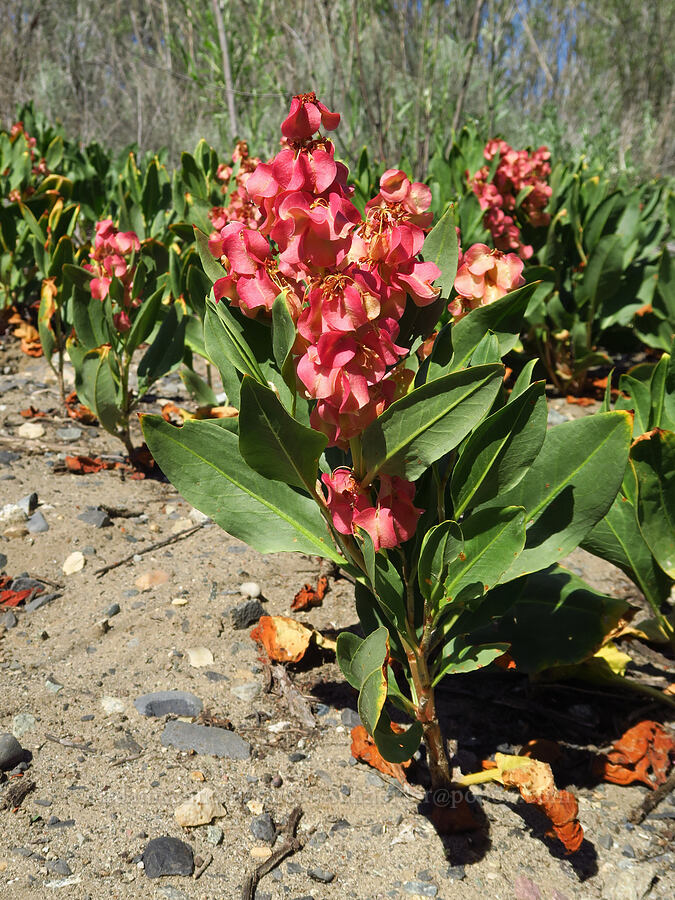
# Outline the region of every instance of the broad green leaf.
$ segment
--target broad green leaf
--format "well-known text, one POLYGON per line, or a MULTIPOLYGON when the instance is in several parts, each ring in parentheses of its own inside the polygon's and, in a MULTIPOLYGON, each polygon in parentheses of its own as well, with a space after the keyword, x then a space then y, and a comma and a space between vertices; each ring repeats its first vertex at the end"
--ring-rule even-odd
POLYGON ((218 401, 212 387, 205 381, 193 370, 184 366, 180 373, 180 377, 188 392, 193 399, 201 406, 216 406, 218 401))
POLYGON ((400 575, 387 554, 375 553, 373 542, 369 534, 364 529, 357 529, 356 537, 362 551, 369 581, 368 588, 371 592, 387 617, 403 632, 406 628, 406 590, 400 575))
POLYGON ((451 204, 434 226, 425 239, 422 252, 425 261, 434 262, 442 272, 435 282, 435 286, 440 288, 442 297, 449 298, 452 290, 457 269, 458 261, 458 241, 456 228, 454 208, 451 204))
POLYGON ((288 486, 264 478, 251 470, 241 457, 236 435, 207 421, 188 421, 180 428, 175 428, 156 416, 142 416, 143 432, 151 453, 164 473, 188 502, 212 518, 227 532, 260 552, 298 552, 318 555, 340 563, 345 561, 334 548, 326 525, 316 503, 288 486))
POLYGON ((418 749, 423 737, 422 725, 418 722, 413 722, 406 731, 399 733, 393 731, 389 717, 385 710, 382 710, 373 734, 376 746, 382 757, 390 763, 400 764, 411 758, 418 749))
POLYGON ((595 591, 581 579, 559 566, 555 566, 548 570, 531 575, 527 579, 522 593, 510 610, 503 615, 495 628, 489 631, 491 636, 510 643, 509 651, 519 671, 535 673, 554 666, 574 664, 590 657, 602 646, 609 634, 628 610, 628 603, 595 591))
POLYGON ((143 343, 147 340, 157 322, 159 313, 162 303, 163 290, 159 289, 143 301, 134 318, 131 328, 126 337, 126 344, 127 352, 131 354, 143 343))
POLYGON ((251 376, 262 384, 267 384, 256 358, 244 335, 244 330, 223 302, 215 303, 212 292, 207 304, 204 329, 206 349, 211 359, 220 367, 217 358, 226 358, 240 373, 251 376), (210 354, 213 349, 215 357, 210 354))
POLYGON ((452 521, 445 521, 429 530, 423 539, 420 551, 418 565, 418 581, 421 592, 425 599, 431 604, 432 608, 436 607, 445 595, 444 584, 450 564, 454 562, 464 550, 464 544, 461 530, 458 524, 452 521))
POLYGON ((452 327, 452 343, 454 352, 451 364, 451 372, 467 366, 473 354, 486 333, 491 330, 498 339, 501 357, 511 350, 518 342, 523 323, 523 319, 530 297, 536 288, 536 284, 526 284, 491 304, 474 309, 452 327))
POLYGON ((107 346, 94 352, 98 357, 93 386, 90 391, 94 401, 94 411, 101 424, 108 432, 115 434, 121 421, 120 400, 111 368, 110 351, 107 346))
POLYGON ((538 361, 537 359, 532 359, 525 365, 517 377, 512 390, 508 398, 507 403, 511 403, 525 391, 530 386, 534 368, 538 361))
POLYGON ((632 430, 632 417, 623 411, 596 414, 560 424, 548 430, 541 450, 529 471, 516 487, 499 498, 500 505, 506 503, 526 507, 527 538, 524 550, 506 573, 504 581, 544 568, 559 560, 577 546, 608 511, 618 492, 625 471, 632 430))
POLYGON ((545 383, 541 381, 530 386, 513 401, 491 415, 477 426, 463 446, 451 478, 451 493, 455 515, 459 516, 468 508, 476 507, 513 488, 526 474, 540 450, 545 439, 548 414, 545 393, 545 383))
POLYGON ((301 424, 288 413, 274 392, 246 375, 241 386, 239 425, 239 447, 242 457, 251 468, 267 478, 304 488, 311 494, 315 491, 318 469, 318 461, 327 443, 326 435, 301 424))
POLYGON ((368 732, 372 735, 377 725, 387 698, 387 679, 385 673, 381 667, 373 670, 363 681, 359 694, 357 707, 359 716, 368 732))
POLYGON ((466 638, 460 637, 449 640, 444 645, 441 655, 434 665, 434 675, 432 685, 437 685, 446 675, 463 674, 485 668, 502 655, 509 649, 509 643, 497 643, 474 645, 466 642, 466 638))
POLYGON ((291 350, 296 338, 296 326, 290 314, 284 293, 282 293, 275 299, 272 310, 272 335, 273 353, 275 361, 284 381, 294 396, 296 389, 296 376, 295 367, 291 354, 291 350))
POLYGON ((491 332, 487 332, 475 350, 471 358, 471 365, 476 366, 484 364, 497 363, 501 361, 499 342, 495 334, 491 332))
POLYGON ((204 336, 205 348, 208 359, 215 365, 219 372, 230 405, 239 407, 240 399, 240 380, 237 369, 232 363, 229 355, 232 351, 232 345, 227 336, 216 313, 211 306, 207 304, 204 322, 204 336))
POLYGON ((620 394, 615 403, 615 409, 634 412, 633 436, 636 437, 648 431, 651 412, 651 399, 649 383, 645 383, 629 375, 625 374, 620 376, 619 383, 620 394))
POLYGON ((100 346, 108 341, 108 331, 106 327, 104 304, 92 298, 86 291, 76 290, 73 297, 72 310, 72 321, 79 342, 89 350, 100 346))
POLYGON ((662 602, 668 597, 672 583, 657 564, 639 528, 634 506, 623 494, 619 493, 608 513, 592 530, 581 544, 582 548, 596 556, 609 562, 621 569, 641 590, 652 606, 658 611, 662 602))
POLYGON ((194 231, 195 239, 201 263, 205 273, 210 279, 212 283, 226 276, 226 272, 218 261, 214 258, 209 249, 207 236, 195 226, 194 231))
POLYGON ((388 656, 389 648, 389 636, 386 627, 380 627, 363 639, 349 632, 341 632, 338 636, 337 641, 336 654, 338 662, 345 678, 353 687, 359 690, 369 674, 377 668, 382 669, 388 656))
POLYGON ((637 518, 642 535, 659 565, 671 578, 675 579, 675 433, 655 429, 632 446, 631 453, 631 464, 636 476, 638 489, 636 506, 637 518))
POLYGON ((365 430, 362 437, 364 463, 367 471, 366 482, 370 483, 377 474, 381 473, 401 476, 414 481, 436 460, 457 446, 485 414, 496 397, 502 379, 503 369, 501 365, 488 365, 455 372, 422 385, 394 403, 365 430))
POLYGON ((174 368, 179 365, 183 358, 185 342, 184 336, 187 323, 187 316, 183 315, 179 303, 174 303, 161 325, 157 334, 141 359, 138 366, 138 374, 139 394, 144 393, 156 380, 170 372, 174 368))
POLYGON ((457 559, 450 564, 444 586, 446 602, 462 606, 481 596, 497 584, 522 551, 525 544, 525 513, 522 507, 508 506, 500 509, 490 508, 474 512, 461 526, 464 543, 464 549, 457 559))
POLYGON ((590 254, 582 282, 584 293, 594 309, 600 301, 613 295, 618 289, 623 268, 623 259, 624 249, 622 236, 612 233, 601 238, 590 254))

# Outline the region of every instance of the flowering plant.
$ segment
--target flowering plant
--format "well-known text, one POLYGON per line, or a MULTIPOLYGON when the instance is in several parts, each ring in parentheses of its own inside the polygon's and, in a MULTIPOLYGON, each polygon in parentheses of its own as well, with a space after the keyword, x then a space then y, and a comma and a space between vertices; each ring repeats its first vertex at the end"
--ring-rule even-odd
MULTIPOLYGON (((333 143, 320 130, 334 130, 340 120, 310 93, 295 97, 282 127, 283 147, 273 159, 256 167, 245 186, 260 215, 256 229, 232 220, 210 236, 196 233, 200 256, 213 286, 205 311, 205 350, 218 369, 238 417, 217 421, 188 421, 178 429, 159 417, 143 416, 142 427, 153 456, 184 497, 228 531, 262 552, 295 551, 320 555, 340 565, 355 580, 357 609, 365 637, 345 632, 338 637, 338 659, 345 677, 359 692, 359 715, 386 760, 407 760, 425 740, 433 787, 446 786, 454 776, 436 711, 435 687, 443 677, 483 667, 503 654, 509 644, 473 639, 493 602, 505 609, 524 591, 529 575, 553 565, 581 541, 611 506, 626 468, 631 426, 627 413, 612 412, 559 425, 547 433, 544 382, 530 383, 530 365, 507 394, 501 356, 513 348, 533 286, 522 286, 486 303, 472 304, 440 331, 422 364, 415 352, 430 334, 456 282, 458 237, 450 211, 431 230, 430 191, 398 170, 387 170, 362 216, 352 203, 344 166, 335 159, 333 143), (390 716, 403 713, 413 721, 406 731, 392 729, 390 716)), ((503 285, 503 257, 495 256, 475 267, 485 250, 466 252, 458 289, 473 277, 488 288, 493 267, 498 269, 494 284, 503 285)), ((569 574, 558 568, 553 588, 544 575, 532 589, 552 598, 569 574)), ((515 265, 508 273, 509 287, 518 281, 515 265)))
POLYGON ((70 314, 74 332, 65 344, 75 369, 78 398, 95 413, 103 427, 121 440, 130 456, 134 453, 130 430, 131 417, 140 400, 154 382, 180 363, 185 352, 186 309, 182 299, 163 305, 167 278, 156 279, 154 254, 145 252, 137 235, 134 231, 120 232, 109 219, 96 223, 94 242, 83 265, 65 264, 63 270, 73 286, 70 314), (148 345, 138 364, 136 386, 131 386, 132 363, 136 350, 147 341, 148 345))

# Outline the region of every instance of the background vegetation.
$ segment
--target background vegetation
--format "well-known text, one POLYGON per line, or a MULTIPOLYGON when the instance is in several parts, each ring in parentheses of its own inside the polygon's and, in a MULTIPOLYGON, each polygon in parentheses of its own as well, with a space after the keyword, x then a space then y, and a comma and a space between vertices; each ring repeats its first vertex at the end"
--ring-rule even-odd
POLYGON ((675 172, 675 4, 654 0, 342 0, 155 0, 2 0, 3 28, 0 34, 0 118, 9 126, 17 103, 31 99, 51 119, 60 119, 70 134, 118 148, 135 142, 141 150, 167 147, 172 161, 200 137, 228 149, 236 136, 246 138, 261 157, 274 151, 278 133, 278 111, 294 93, 314 88, 330 108, 343 112, 337 152, 352 162, 366 143, 375 158, 392 165, 407 156, 418 178, 425 176, 428 156, 448 145, 453 129, 474 118, 485 135, 498 133, 515 146, 548 144, 554 156, 584 153, 610 173, 622 171, 641 179, 675 172))

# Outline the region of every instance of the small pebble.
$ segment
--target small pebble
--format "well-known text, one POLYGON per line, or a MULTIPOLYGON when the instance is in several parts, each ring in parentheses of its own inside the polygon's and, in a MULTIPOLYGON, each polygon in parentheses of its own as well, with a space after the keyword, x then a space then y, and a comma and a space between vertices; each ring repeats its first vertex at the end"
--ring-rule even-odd
POLYGON ((228 611, 231 623, 234 629, 241 630, 246 628, 258 622, 264 611, 259 599, 255 598, 249 598, 228 611))
POLYGON ((25 752, 21 745, 14 735, 9 733, 2 733, 0 736, 0 771, 10 770, 24 760, 25 752))
POLYGON ((242 583, 239 588, 241 595, 255 599, 260 597, 262 593, 259 584, 251 581, 242 583))
POLYGON ((49 531, 49 525, 41 511, 39 510, 33 513, 26 523, 26 526, 30 534, 43 533, 49 531))
POLYGON ((264 813, 254 817, 249 826, 250 831, 256 839, 270 844, 274 842, 277 832, 276 827, 269 813, 264 813))
POLYGON ((307 875, 313 880, 321 883, 330 884, 336 877, 334 872, 317 867, 315 867, 307 870, 307 875))
POLYGON ((209 825, 206 830, 206 839, 211 845, 218 846, 222 842, 224 834, 223 829, 218 826, 209 825))
POLYGON ((608 850, 612 848, 614 842, 612 837, 609 833, 605 833, 600 835, 597 839, 597 843, 603 848, 608 850))

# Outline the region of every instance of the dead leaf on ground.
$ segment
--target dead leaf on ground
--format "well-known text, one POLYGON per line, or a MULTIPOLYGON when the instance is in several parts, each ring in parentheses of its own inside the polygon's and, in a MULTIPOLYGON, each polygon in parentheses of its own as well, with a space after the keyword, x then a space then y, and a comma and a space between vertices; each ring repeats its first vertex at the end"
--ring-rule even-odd
POLYGON ((48 417, 49 413, 40 410, 31 405, 28 408, 20 410, 20 415, 24 418, 30 419, 44 417, 48 417))
POLYGON ((670 765, 670 754, 675 752, 675 740, 659 723, 649 720, 645 720, 625 732, 613 745, 612 750, 595 758, 592 770, 596 776, 607 782, 622 785, 641 782, 654 789, 665 782, 670 765))
MULTIPOLYGON (((570 791, 556 789, 550 765, 535 759, 530 759, 525 763, 515 768, 501 770, 502 784, 508 787, 516 787, 526 802, 537 806, 545 813, 552 823, 554 831, 569 853, 577 852, 583 842, 584 836, 583 828, 577 819, 578 811, 578 803, 576 798, 570 791)), ((498 765, 503 754, 495 754, 498 765)))
POLYGON ((296 663, 303 658, 311 642, 314 632, 292 618, 281 616, 262 616, 257 625, 251 632, 251 637, 263 646, 269 658, 274 661, 296 663))
POLYGON ((96 415, 87 407, 80 403, 76 392, 72 391, 65 399, 66 410, 69 417, 88 425, 92 425, 97 422, 96 415))
POLYGON ((596 403, 595 398, 584 396, 579 396, 567 395, 566 400, 569 404, 583 407, 587 407, 596 403))
MULTIPOLYGON (((364 762, 384 774, 395 778, 402 784, 407 784, 407 778, 404 770, 410 766, 411 760, 398 764, 390 763, 382 757, 371 735, 367 731, 363 725, 358 725, 351 729, 352 742, 351 747, 351 754, 356 760, 364 762)), ((405 729, 393 722, 392 729, 397 733, 402 733, 405 729)))
POLYGON ((90 457, 82 455, 76 456, 65 456, 65 463, 67 470, 75 474, 91 474, 106 470, 112 469, 116 467, 115 462, 103 460, 99 457, 90 457))
POLYGON ((44 591, 44 588, 37 587, 16 591, 10 588, 13 579, 9 576, 0 576, 0 607, 5 608, 11 608, 16 607, 22 603, 31 599, 44 591))
POLYGON ((321 605, 328 588, 328 581, 327 576, 323 575, 318 578, 316 590, 310 584, 306 582, 301 590, 297 592, 291 605, 292 611, 301 611, 321 605))

